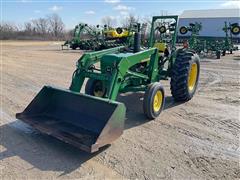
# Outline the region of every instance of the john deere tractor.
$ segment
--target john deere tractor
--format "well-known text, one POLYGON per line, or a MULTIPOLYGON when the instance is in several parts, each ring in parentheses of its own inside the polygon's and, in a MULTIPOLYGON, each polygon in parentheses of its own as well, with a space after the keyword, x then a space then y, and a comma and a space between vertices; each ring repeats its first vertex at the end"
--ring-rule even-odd
POLYGON ((127 48, 123 46, 84 54, 77 62, 76 69, 72 76, 72 81, 69 89, 61 89, 50 86, 44 86, 42 89, 22 113, 15 114, 17 118, 31 125, 42 132, 48 134, 88 152, 94 152, 99 150, 99 148, 111 143, 123 133, 125 121, 126 108, 123 103, 117 101, 118 97, 121 93, 142 91, 144 94, 144 100, 134 103, 142 103, 143 108, 143 112, 149 120, 157 118, 164 109, 165 99, 165 92, 160 80, 170 79, 170 88, 174 100, 183 102, 188 101, 194 96, 198 85, 200 67, 198 55, 191 50, 186 48, 175 49, 176 40, 178 16, 153 16, 148 48, 142 48, 140 45, 140 34, 138 30, 134 35, 134 43, 133 47, 127 48), (80 89, 84 89, 85 93, 80 93, 80 89), (87 81, 86 86, 82 85, 87 81))

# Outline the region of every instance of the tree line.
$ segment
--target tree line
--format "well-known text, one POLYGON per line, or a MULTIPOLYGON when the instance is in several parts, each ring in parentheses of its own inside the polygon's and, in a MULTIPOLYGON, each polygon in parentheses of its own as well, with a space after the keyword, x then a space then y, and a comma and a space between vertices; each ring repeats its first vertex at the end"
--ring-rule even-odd
POLYGON ((3 22, 0 23, 0 39, 5 40, 10 39, 29 40, 27 39, 40 40, 60 40, 65 39, 67 35, 68 36, 69 32, 65 31, 65 26, 62 20, 59 15, 55 14, 54 14, 41 18, 35 19, 25 23, 22 25, 17 25, 13 23, 3 22))
MULTIPOLYGON (((31 20, 32 21, 27 22, 22 25, 17 25, 13 23, 5 22, 1 22, 0 25, 0 39, 3 40, 7 40, 11 39, 16 40, 64 40, 72 38, 73 30, 67 30, 65 29, 65 25, 62 20, 60 16, 56 14, 52 14, 45 17, 31 20)), ((128 17, 122 19, 120 23, 123 28, 128 28, 132 22, 139 22, 139 18, 134 16, 130 14, 128 17)), ((104 16, 101 21, 103 25, 107 25, 109 27, 115 27, 118 21, 110 16, 104 16)), ((144 21, 148 23, 150 22, 144 21)))

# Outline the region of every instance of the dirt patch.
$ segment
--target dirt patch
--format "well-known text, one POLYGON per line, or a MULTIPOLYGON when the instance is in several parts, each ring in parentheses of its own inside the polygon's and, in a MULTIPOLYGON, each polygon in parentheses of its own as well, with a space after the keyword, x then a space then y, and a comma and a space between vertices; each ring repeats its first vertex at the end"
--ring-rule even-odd
POLYGON ((234 56, 234 58, 232 59, 236 60, 240 60, 240 56, 234 56))
POLYGON ((169 81, 162 81, 166 91, 166 103, 164 112, 154 121, 148 121, 144 116, 142 110, 142 93, 130 93, 119 95, 118 100, 125 103, 127 107, 127 114, 124 134, 109 147, 97 153, 90 155, 71 146, 46 135, 41 134, 22 122, 15 119, 15 112, 21 112, 43 86, 49 84, 64 88, 69 87, 77 59, 81 56, 82 51, 62 50, 60 44, 49 42, 3 42, 1 58, 1 107, 0 112, 1 116, 0 123, 0 179, 35 179, 53 179, 57 178, 68 179, 76 179, 80 178, 89 179, 184 179, 208 179, 213 178, 236 179, 240 178, 239 158, 240 154, 239 141, 240 124, 239 119, 240 66, 239 61, 235 61, 235 56, 239 56, 239 52, 234 52, 234 55, 227 55, 219 60, 211 59, 204 59, 201 63, 201 74, 199 88, 194 98, 190 101, 183 104, 174 102, 171 96, 169 88, 169 81))
POLYGON ((64 41, 16 41, 18 42, 10 40, 6 41, 4 41, 0 40, 0 42, 3 46, 7 47, 5 46, 16 46, 14 47, 18 46, 16 47, 22 46, 26 47, 31 46, 48 46, 59 45, 64 44, 64 41))

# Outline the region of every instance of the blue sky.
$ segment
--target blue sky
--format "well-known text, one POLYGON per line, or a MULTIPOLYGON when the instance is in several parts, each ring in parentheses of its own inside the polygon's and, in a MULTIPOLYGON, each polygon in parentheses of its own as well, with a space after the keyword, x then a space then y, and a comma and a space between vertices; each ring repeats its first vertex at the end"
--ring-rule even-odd
POLYGON ((180 14, 183 10, 196 9, 240 8, 240 1, 220 0, 161 0, 140 0, 93 0, 48 0, 1 0, 1 7, 2 15, 1 20, 9 22, 13 22, 17 24, 22 24, 25 22, 54 13, 57 13, 62 19, 65 24, 67 29, 73 28, 77 23, 81 22, 85 22, 91 24, 97 24, 101 23, 101 19, 106 16, 109 16, 117 22, 120 23, 122 18, 126 17, 130 13, 135 15, 139 17, 140 19, 145 16, 159 15, 163 12, 167 12, 169 14, 180 14))

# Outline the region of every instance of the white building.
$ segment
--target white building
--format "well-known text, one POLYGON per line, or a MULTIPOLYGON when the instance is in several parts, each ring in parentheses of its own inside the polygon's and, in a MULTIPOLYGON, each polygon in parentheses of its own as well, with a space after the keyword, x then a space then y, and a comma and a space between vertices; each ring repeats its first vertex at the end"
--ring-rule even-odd
MULTIPOLYGON (((225 37, 225 34, 223 30, 224 24, 225 22, 230 23, 239 23, 240 26, 240 9, 208 9, 206 10, 187 10, 182 13, 179 17, 179 23, 178 27, 184 26, 188 26, 190 24, 188 23, 193 23, 197 22, 202 24, 202 29, 200 32, 200 36, 209 37, 225 37)), ((182 35, 179 33, 177 34, 181 37, 186 36, 190 36, 190 32, 186 33, 188 34, 182 35)), ((232 37, 239 39, 238 41, 240 41, 240 36, 239 34, 232 37)))

